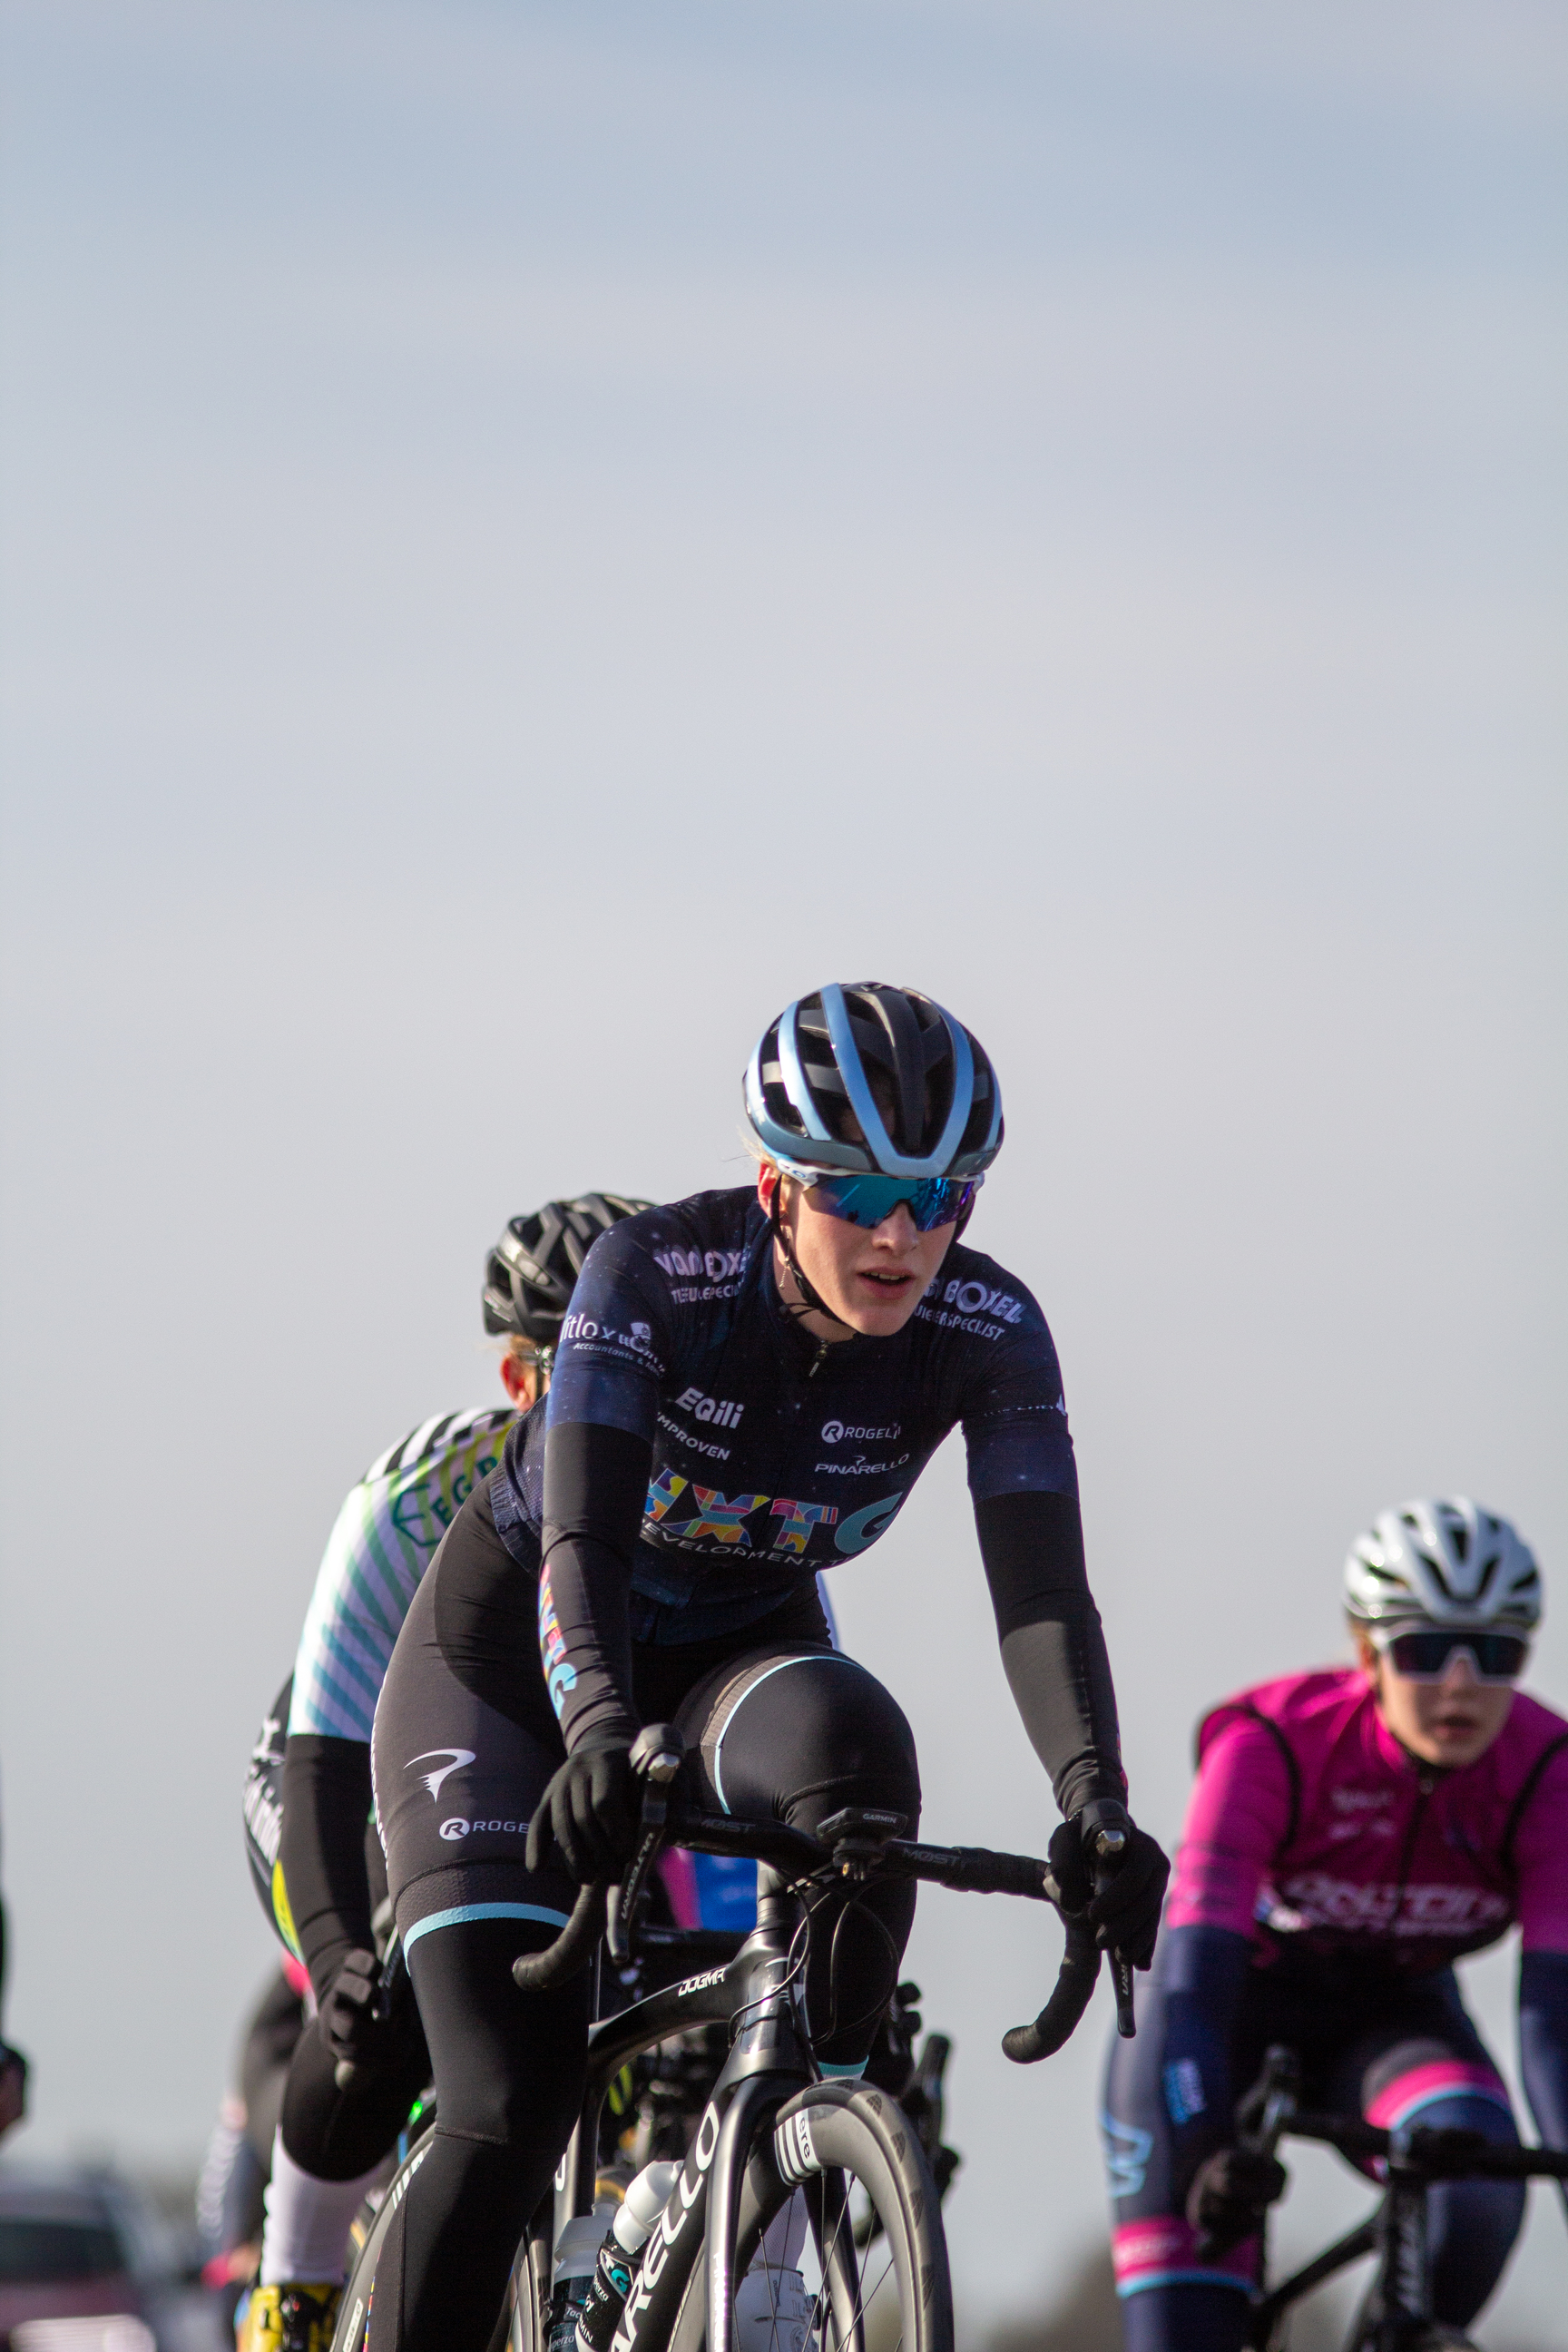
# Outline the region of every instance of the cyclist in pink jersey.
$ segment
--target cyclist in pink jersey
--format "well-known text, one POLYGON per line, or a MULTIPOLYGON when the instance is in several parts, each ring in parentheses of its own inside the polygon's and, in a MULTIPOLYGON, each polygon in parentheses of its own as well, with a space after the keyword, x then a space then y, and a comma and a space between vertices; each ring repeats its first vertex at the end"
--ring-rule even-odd
MULTIPOLYGON (((1386 2127, 1419 2120, 1516 2138, 1508 2094, 1462 2003, 1452 1963, 1521 1926, 1520 2031, 1524 2087, 1543 2141, 1568 2146, 1568 1719, 1515 1689, 1541 1611, 1537 1564, 1509 1523, 1458 1497, 1415 1502, 1384 1514, 1350 1550, 1344 1581, 1359 1664, 1270 1680, 1217 1706, 1199 1726, 1197 1772, 1138 2038, 1112 2050, 1103 2118, 1118 2282, 1128 2352, 1239 2352, 1263 2210, 1286 2186, 1281 2167, 1233 2146, 1233 2108, 1275 2042, 1297 2050, 1308 2105, 1359 2111, 1386 2127)), ((1492 2293, 1523 2217, 1523 2186, 1471 2180, 1433 2189, 1429 2215, 1436 2314, 1447 2326, 1464 2328, 1492 2293)))

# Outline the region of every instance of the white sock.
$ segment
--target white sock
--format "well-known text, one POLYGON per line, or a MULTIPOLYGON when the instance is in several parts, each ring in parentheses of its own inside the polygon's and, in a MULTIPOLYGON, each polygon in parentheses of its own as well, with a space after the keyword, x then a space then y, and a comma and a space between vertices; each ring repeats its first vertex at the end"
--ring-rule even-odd
POLYGON ((765 2265, 781 2269, 795 2269, 798 2266, 806 2234, 807 2216, 804 2195, 797 2189, 787 2205, 773 2218, 763 2235, 758 2257, 765 2265))
POLYGON ((270 2179, 265 2193, 265 2222, 259 2279, 263 2286, 295 2284, 340 2284, 346 2273, 347 2233, 378 2168, 352 2181, 322 2181, 307 2173, 287 2155, 279 2128, 275 2136, 270 2179))

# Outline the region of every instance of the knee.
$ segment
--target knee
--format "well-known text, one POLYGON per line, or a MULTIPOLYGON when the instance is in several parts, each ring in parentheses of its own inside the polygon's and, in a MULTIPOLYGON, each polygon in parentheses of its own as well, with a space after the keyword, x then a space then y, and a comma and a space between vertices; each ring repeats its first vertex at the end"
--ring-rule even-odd
POLYGON ((1250 2308, 1247 2291, 1205 2283, 1147 2288, 1121 2297, 1124 2352, 1242 2352, 1250 2308))
POLYGON ((436 2082, 440 2123, 447 2132, 469 2140, 519 2147, 563 2143, 581 2103, 586 2066, 587 1993, 584 1978, 553 1992, 521 1994, 511 1980, 510 1964, 521 1940, 514 1922, 504 1919, 469 1923, 432 1933, 419 1939, 409 1959, 436 2082))
POLYGON ((921 1796, 914 1738, 907 1718, 891 1694, 868 1671, 840 1657, 807 1662, 793 1690, 778 1696, 788 1706, 795 1750, 799 1765, 797 1789, 786 1810, 792 1824, 810 1831, 847 1802, 900 1812, 912 1831, 919 1822, 921 1796))
MULTIPOLYGON (((1523 2181, 1471 2180, 1436 2184, 1428 2196, 1431 2234, 1435 2246, 1449 2238, 1472 2247, 1479 2257, 1494 2259, 1499 2271, 1522 2224, 1528 2193, 1523 2181)), ((1421 2111, 1420 2122, 1428 2127, 1471 2132, 1494 2144, 1518 2145, 1518 2134, 1511 2113, 1491 2097, 1459 2095, 1433 2101, 1421 2111)))

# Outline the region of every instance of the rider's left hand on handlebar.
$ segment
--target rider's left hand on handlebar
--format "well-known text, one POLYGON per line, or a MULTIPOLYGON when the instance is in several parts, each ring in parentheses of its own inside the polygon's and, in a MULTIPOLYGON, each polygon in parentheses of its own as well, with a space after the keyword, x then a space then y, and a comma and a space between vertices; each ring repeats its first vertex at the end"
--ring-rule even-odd
POLYGON ((1151 1966, 1171 1864, 1154 1839, 1131 1822, 1123 1809, 1100 1800, 1054 1831, 1047 1855, 1068 1908, 1087 1911, 1101 1948, 1119 1952, 1138 1969, 1151 1966), (1095 1841, 1109 1824, 1122 1830, 1126 1842, 1112 1875, 1103 1875, 1097 1894, 1095 1841))
POLYGON ((364 1948, 351 1949, 340 1964, 320 2006, 321 2032, 336 2059, 359 2066, 372 2060, 379 2045, 384 2044, 388 2027, 379 2010, 380 1965, 374 1953, 364 1948))
POLYGON ((622 1737, 606 1735, 595 1744, 592 1736, 555 1772, 542 1794, 529 1827, 525 1863, 531 1873, 547 1868, 557 1853, 570 1875, 582 1885, 595 1880, 616 1882, 638 1844, 641 1797, 630 1766, 631 1743, 622 1737))
POLYGON ((1268 2207, 1284 2195, 1289 2179, 1284 2168, 1274 2157, 1232 2146, 1215 2152, 1197 2168, 1186 2200, 1186 2219, 1210 2254, 1220 2254, 1255 2233, 1261 2225, 1268 2207))

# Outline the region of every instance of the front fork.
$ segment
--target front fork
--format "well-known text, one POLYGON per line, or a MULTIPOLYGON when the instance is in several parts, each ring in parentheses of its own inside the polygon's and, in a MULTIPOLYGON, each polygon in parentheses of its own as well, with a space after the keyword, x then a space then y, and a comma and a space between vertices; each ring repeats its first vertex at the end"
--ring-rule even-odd
MULTIPOLYGON (((795 1969, 772 1936, 763 1949, 747 1958, 742 1997, 732 2014, 742 2022, 698 2126, 678 2183, 646 2244, 616 2336, 616 2352, 632 2352, 645 2327, 654 2342, 665 2342, 706 2238, 704 2285, 708 2310, 707 2352, 732 2352, 738 2226, 742 2181, 755 2143, 757 2118, 813 2081, 816 2072, 796 2013, 795 1969)), ((589 2100, 557 2177, 556 2231, 569 2217, 593 2210, 598 2128, 597 2101, 589 2100)))

